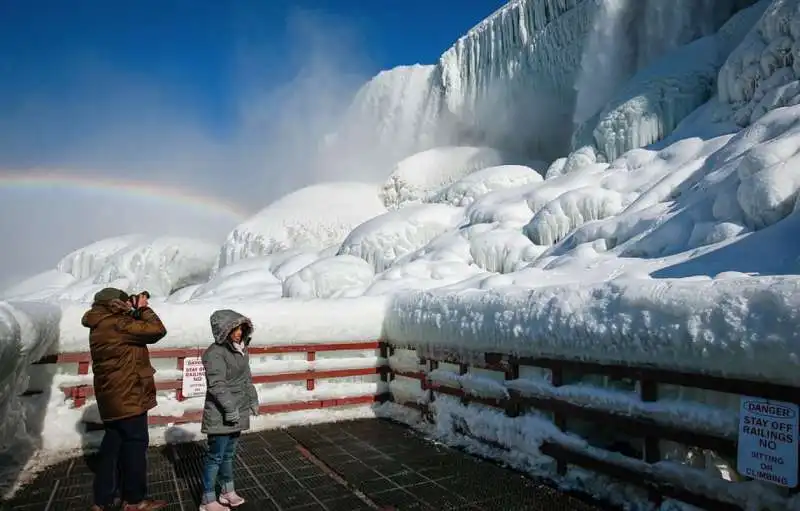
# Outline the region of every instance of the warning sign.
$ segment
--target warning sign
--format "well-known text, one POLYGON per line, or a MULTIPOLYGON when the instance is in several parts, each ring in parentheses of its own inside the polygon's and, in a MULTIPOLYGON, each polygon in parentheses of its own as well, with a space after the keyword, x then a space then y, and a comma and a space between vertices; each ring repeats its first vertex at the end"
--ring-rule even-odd
POLYGON ((798 459, 798 405, 794 404, 757 398, 742 397, 740 404, 740 419, 739 428, 737 469, 739 473, 750 478, 769 482, 791 488, 797 487, 798 459))
POLYGON ((205 371, 201 357, 191 357, 184 359, 183 370, 182 393, 185 398, 205 396, 206 390, 206 384, 205 371))

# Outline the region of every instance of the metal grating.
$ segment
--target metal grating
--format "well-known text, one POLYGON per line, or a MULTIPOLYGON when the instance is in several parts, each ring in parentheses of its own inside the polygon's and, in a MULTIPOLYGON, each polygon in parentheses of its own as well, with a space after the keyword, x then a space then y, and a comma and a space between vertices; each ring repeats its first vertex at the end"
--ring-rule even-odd
MULTIPOLYGON (((506 510, 588 511, 601 509, 487 461, 479 460, 459 451, 433 444, 409 429, 387 421, 370 419, 251 433, 242 437, 235 469, 237 488, 248 501, 239 511, 288 511, 428 510, 506 510)), ((95 461, 94 456, 83 456, 49 467, 0 508, 24 511, 87 511, 91 505, 91 491, 95 461)), ((171 502, 166 511, 194 511, 198 507, 201 490, 201 474, 205 444, 200 442, 154 447, 149 452, 149 488, 152 496, 171 502)))

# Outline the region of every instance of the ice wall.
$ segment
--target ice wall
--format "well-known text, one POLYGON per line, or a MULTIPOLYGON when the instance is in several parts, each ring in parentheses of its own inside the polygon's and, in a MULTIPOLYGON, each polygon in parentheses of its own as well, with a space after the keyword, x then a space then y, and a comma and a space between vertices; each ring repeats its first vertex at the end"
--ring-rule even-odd
MULTIPOLYGON (((605 161, 612 161, 631 149, 643 147, 665 138, 692 112, 709 100, 716 90, 717 74, 725 59, 740 42, 763 13, 768 4, 767 0, 736 13, 716 34, 706 36, 667 52, 637 72, 624 84, 620 86, 600 112, 583 123, 573 135, 573 149, 590 145, 605 161)), ((579 92, 575 115, 579 119, 582 98, 591 97, 599 98, 604 90, 591 87, 587 80, 586 89, 594 92, 583 95, 579 92)), ((612 85, 614 65, 597 72, 605 86, 612 85)), ((666 47, 674 45, 674 39, 667 39, 661 43, 666 47)), ((698 29, 705 30, 705 25, 698 25, 698 29)), ((641 59, 640 53, 635 60, 641 59)), ((649 17, 645 16, 646 25, 649 17)))
POLYGON ((570 118, 574 96, 573 88, 583 51, 583 42, 590 26, 597 0, 516 0, 507 4, 469 31, 442 55, 439 64, 447 109, 484 144, 508 150, 524 151, 530 156, 552 159, 564 153, 571 128, 565 120, 570 118))
POLYGON ((733 119, 742 126, 751 124, 773 109, 800 103, 800 59, 800 0, 773 0, 762 17, 739 46, 731 54, 719 72, 718 93, 721 101, 729 103, 733 110, 733 119))
MULTIPOLYGON (((339 130, 328 138, 324 152, 338 156, 350 167, 364 168, 364 174, 372 176, 411 154, 440 145, 483 145, 521 156, 551 161, 569 152, 574 128, 597 116, 610 100, 622 101, 614 95, 637 72, 669 52, 699 38, 716 33, 732 15, 755 0, 512 0, 466 33, 447 49, 435 66, 403 66, 377 75, 359 91, 339 130)), ((713 85, 705 75, 714 75, 721 63, 714 59, 711 68, 701 63, 699 86, 702 92, 681 103, 681 108, 657 114, 670 118, 667 130, 695 107, 696 98, 706 98, 713 85)))

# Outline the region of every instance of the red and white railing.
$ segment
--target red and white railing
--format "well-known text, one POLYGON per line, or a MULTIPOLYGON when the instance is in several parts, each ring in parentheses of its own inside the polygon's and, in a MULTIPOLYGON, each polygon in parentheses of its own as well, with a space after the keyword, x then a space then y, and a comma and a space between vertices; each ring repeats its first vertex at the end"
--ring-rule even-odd
MULTIPOLYGON (((387 346, 379 341, 364 341, 360 342, 344 342, 312 343, 250 347, 251 367, 258 356, 305 354, 305 360, 312 366, 304 370, 261 374, 254 369, 253 380, 256 385, 304 382, 307 391, 314 391, 318 380, 326 380, 379 375, 382 381, 389 381, 389 369, 386 358, 387 346), (369 367, 350 367, 330 369, 319 369, 314 367, 318 354, 352 351, 364 351, 375 350, 378 356, 376 365, 369 367)), ((386 401, 391 398, 387 392, 367 395, 345 396, 310 400, 261 403, 260 413, 268 414, 344 406, 363 405, 386 401)), ((63 353, 45 356, 34 364, 39 366, 53 364, 63 365, 77 364, 77 375, 90 379, 91 355, 87 352, 63 353)), ((175 360, 175 369, 182 372, 186 358, 202 356, 201 348, 177 348, 157 349, 150 349, 150 357, 153 362, 171 359, 175 360)), ((58 386, 67 399, 71 399, 73 408, 83 408, 94 395, 94 389, 92 383, 68 383, 58 386)), ((181 424, 199 422, 202 416, 202 398, 196 408, 189 408, 180 416, 150 414, 150 425, 181 424)), ((156 377, 156 389, 160 392, 174 391, 177 401, 185 401, 182 378, 160 378, 157 370, 156 377)))

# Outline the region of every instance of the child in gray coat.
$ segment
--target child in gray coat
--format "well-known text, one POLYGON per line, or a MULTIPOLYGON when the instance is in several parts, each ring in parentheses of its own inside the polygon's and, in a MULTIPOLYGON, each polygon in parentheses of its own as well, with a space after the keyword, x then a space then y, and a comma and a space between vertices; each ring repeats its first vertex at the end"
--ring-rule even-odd
POLYGON ((248 347, 253 330, 252 322, 246 317, 232 310, 218 310, 212 314, 210 320, 214 343, 205 350, 202 359, 206 374, 207 388, 201 431, 208 436, 208 449, 203 472, 203 492, 200 511, 223 511, 243 505, 246 500, 236 493, 233 478, 233 463, 238 439, 242 431, 249 429, 250 414, 257 415, 259 405, 257 393, 253 383, 249 364, 248 347), (218 499, 216 493, 216 482, 222 487, 218 499))

